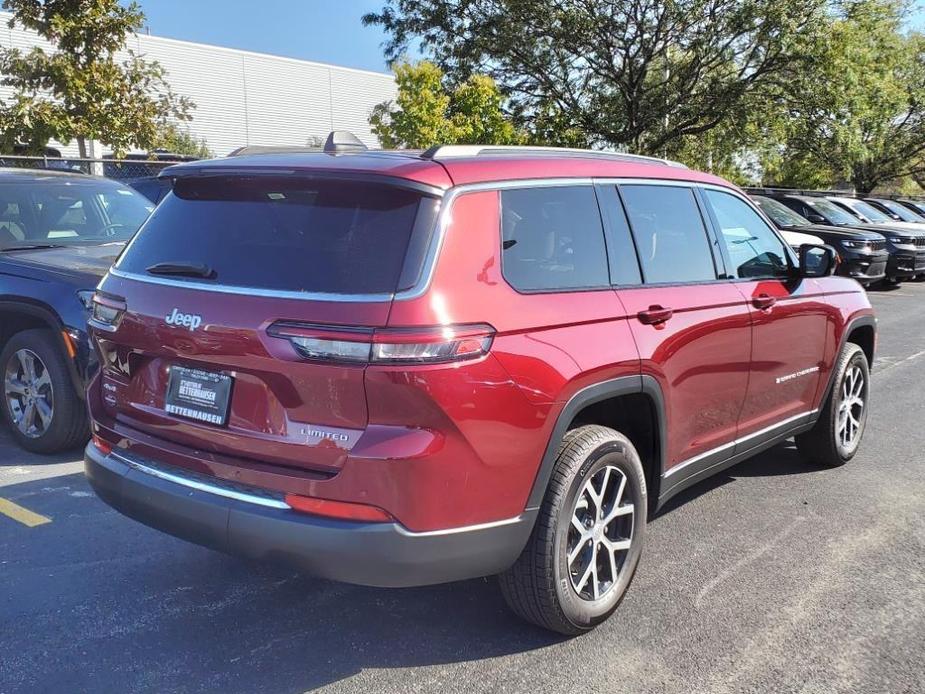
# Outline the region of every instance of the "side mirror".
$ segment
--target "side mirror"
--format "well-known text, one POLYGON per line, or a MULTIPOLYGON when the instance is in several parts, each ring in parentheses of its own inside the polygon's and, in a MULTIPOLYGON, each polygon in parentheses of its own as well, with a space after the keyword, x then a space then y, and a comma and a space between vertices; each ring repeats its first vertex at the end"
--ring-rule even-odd
POLYGON ((823 216, 816 213, 809 213, 806 217, 808 221, 812 222, 814 224, 825 224, 826 220, 823 216))
POLYGON ((834 273, 837 265, 837 254, 833 247, 825 245, 802 244, 799 249, 800 271, 800 276, 810 278, 830 276, 834 273))

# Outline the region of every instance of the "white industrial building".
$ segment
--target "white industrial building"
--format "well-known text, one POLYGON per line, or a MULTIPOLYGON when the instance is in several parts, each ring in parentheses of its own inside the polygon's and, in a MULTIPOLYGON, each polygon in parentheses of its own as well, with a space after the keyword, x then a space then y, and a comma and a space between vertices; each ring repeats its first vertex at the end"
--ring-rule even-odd
MULTIPOLYGON (((375 104, 395 98, 396 88, 392 75, 147 35, 135 35, 128 42, 128 47, 141 57, 159 62, 167 72, 167 79, 174 91, 191 99, 196 105, 192 122, 180 124, 198 138, 203 138, 216 155, 223 156, 243 145, 305 145, 313 138, 324 138, 333 129, 350 130, 370 147, 378 144, 369 127, 368 118, 375 104)), ((11 14, 0 11, 0 46, 17 47, 26 51, 37 45, 49 51, 51 46, 33 32, 6 26, 11 14)), ((76 141, 67 146, 51 143, 66 156, 77 157, 76 141)), ((95 143, 95 157, 110 152, 105 144, 95 143)), ((9 88, 0 86, 0 100, 6 100, 13 92, 9 88)))

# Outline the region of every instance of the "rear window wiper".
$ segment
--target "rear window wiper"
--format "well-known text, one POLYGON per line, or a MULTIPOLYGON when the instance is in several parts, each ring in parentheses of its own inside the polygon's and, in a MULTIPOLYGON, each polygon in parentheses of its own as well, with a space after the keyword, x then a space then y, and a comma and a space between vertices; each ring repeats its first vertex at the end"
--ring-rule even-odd
POLYGON ((157 263, 146 268, 146 271, 152 274, 182 276, 195 277, 209 279, 215 278, 216 274, 212 268, 205 264, 179 261, 181 262, 165 262, 157 263))
POLYGON ((24 245, 19 245, 0 247, 0 252, 12 251, 31 250, 40 249, 57 248, 62 247, 62 244, 22 244, 24 245))

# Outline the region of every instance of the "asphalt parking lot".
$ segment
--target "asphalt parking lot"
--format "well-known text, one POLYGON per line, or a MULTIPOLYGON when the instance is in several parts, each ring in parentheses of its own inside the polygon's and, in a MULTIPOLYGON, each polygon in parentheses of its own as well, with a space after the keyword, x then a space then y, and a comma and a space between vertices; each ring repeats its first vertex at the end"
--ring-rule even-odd
POLYGON ((420 589, 376 590, 321 581, 278 568, 244 562, 171 538, 120 516, 95 498, 83 478, 79 451, 49 459, 25 454, 0 431, 0 506, 20 519, 0 514, 0 692, 262 692, 290 694, 318 688, 333 692, 925 692, 925 359, 925 282, 870 293, 881 324, 868 431, 860 454, 842 470, 819 470, 802 465, 791 445, 779 447, 688 490, 651 522, 638 575, 616 617, 591 634, 568 641, 525 625, 509 614, 490 579, 420 589))

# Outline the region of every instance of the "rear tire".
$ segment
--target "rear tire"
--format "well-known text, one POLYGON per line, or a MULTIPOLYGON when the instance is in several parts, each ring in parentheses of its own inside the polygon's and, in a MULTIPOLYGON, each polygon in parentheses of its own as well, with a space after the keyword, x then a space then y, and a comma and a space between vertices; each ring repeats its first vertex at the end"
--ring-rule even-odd
POLYGON ((802 456, 811 462, 828 467, 837 467, 843 465, 853 458, 859 447, 866 425, 870 388, 870 378, 869 367, 865 353, 857 344, 847 342, 835 366, 835 377, 832 388, 813 429, 796 437, 797 448, 802 456))
POLYGON ((47 454, 74 448, 86 441, 89 436, 89 427, 84 402, 75 390, 65 357, 54 332, 46 329, 30 329, 14 334, 0 353, 0 378, 2 382, 0 405, 0 414, 18 445, 31 452, 47 454))
POLYGON ((509 607, 524 620, 571 637, 589 631, 609 617, 620 603, 633 578, 642 550, 647 510, 647 495, 644 472, 638 455, 631 442, 622 434, 606 427, 589 424, 568 432, 561 443, 550 482, 529 541, 514 566, 499 576, 501 591, 509 607))

